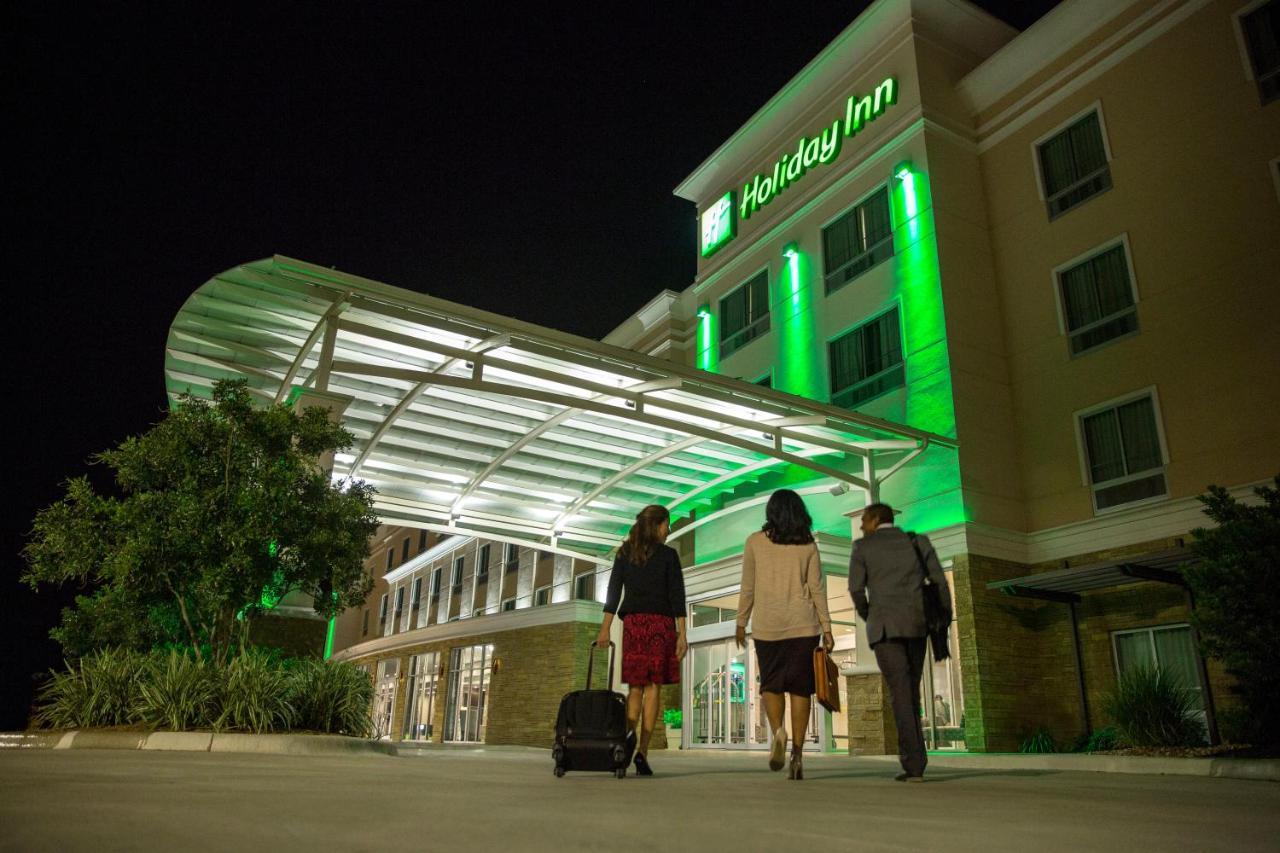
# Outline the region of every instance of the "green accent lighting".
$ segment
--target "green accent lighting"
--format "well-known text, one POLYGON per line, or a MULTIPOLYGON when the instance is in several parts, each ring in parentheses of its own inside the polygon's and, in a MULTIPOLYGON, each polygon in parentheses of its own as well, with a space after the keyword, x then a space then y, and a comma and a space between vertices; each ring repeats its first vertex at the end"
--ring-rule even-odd
POLYGON ((774 388, 821 402, 828 399, 825 374, 825 364, 814 306, 810 261, 794 241, 784 245, 782 254, 786 262, 781 272, 771 308, 777 323, 775 341, 776 350, 774 388))
POLYGON ((696 363, 698 368, 711 372, 718 372, 719 356, 718 342, 716 338, 716 318, 708 305, 704 304, 697 311, 698 322, 696 336, 696 363))

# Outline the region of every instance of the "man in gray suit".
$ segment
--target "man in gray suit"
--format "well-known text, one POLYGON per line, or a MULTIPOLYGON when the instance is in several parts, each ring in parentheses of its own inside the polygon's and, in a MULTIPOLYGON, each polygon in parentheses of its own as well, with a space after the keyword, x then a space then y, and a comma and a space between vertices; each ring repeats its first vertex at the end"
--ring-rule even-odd
MULTIPOLYGON (((895 527, 893 511, 887 504, 877 503, 866 506, 860 524, 865 537, 854 542, 849 571, 849 588, 859 619, 864 622, 871 647, 888 686, 897 730, 900 760, 904 772, 895 777, 898 781, 922 782, 927 759, 920 719, 920 686, 926 650, 927 631, 922 598, 923 576, 917 552, 908 534, 895 527)), ((932 545, 925 536, 917 536, 916 545, 950 618, 951 602, 947 581, 932 545)))

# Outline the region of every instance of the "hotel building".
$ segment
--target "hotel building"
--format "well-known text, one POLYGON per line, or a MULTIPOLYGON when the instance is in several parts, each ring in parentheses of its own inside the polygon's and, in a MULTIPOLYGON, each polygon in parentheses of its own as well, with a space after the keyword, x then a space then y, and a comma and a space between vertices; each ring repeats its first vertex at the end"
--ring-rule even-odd
POLYGON ((681 685, 668 691, 670 746, 752 748, 768 742, 752 653, 732 644, 741 548, 774 488, 799 490, 814 516, 848 690, 843 714, 815 711, 808 736, 824 749, 893 752, 895 739, 882 681, 854 620, 844 578, 859 511, 872 499, 893 504, 901 526, 930 535, 948 571, 956 606, 951 658, 925 672, 923 722, 932 748, 1007 752, 1041 726, 1064 743, 1107 723, 1101 700, 1125 670, 1148 663, 1177 672, 1195 694, 1211 739, 1232 696, 1222 668, 1198 655, 1180 572, 1194 528, 1206 523, 1196 496, 1215 483, 1243 497, 1280 471, 1276 316, 1280 314, 1280 0, 1066 0, 1022 34, 963 0, 878 0, 675 188, 696 214, 697 277, 684 291, 663 291, 598 343, 279 256, 228 270, 200 288, 175 320, 165 363, 170 392, 201 391, 221 376, 245 376, 264 399, 328 405, 358 439, 333 470, 372 482, 384 522, 368 566, 378 583, 368 602, 330 625, 328 654, 368 667, 378 687, 378 731, 395 739, 548 745, 559 695, 581 685, 615 546, 638 508, 657 501, 671 508, 688 591, 690 648, 681 685))

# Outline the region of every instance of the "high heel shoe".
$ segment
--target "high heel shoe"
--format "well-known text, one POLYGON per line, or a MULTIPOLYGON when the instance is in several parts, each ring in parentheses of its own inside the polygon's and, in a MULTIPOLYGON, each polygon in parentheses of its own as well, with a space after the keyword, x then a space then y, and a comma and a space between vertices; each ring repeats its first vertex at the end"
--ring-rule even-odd
POLYGON ((803 780, 802 753, 793 752, 790 761, 788 778, 794 780, 803 780))
POLYGON ((784 728, 780 727, 774 732, 773 739, 770 747, 769 762, 769 767, 771 771, 778 771, 785 765, 786 732, 784 728))

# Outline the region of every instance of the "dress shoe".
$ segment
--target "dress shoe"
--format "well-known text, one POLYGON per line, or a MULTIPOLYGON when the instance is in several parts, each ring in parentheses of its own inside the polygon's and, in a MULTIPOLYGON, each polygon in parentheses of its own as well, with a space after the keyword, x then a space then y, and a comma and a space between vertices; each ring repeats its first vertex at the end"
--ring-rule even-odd
POLYGON ((654 775, 652 770, 648 763, 644 754, 637 752, 634 758, 635 771, 637 776, 650 776, 654 775))
POLYGON ((769 760, 769 767, 771 771, 778 771, 785 765, 786 732, 785 729, 780 727, 774 733, 773 740, 770 747, 769 760))
POLYGON ((900 782, 917 783, 921 783, 924 781, 923 776, 917 775, 910 775, 904 772, 899 774, 894 777, 895 780, 900 782))

